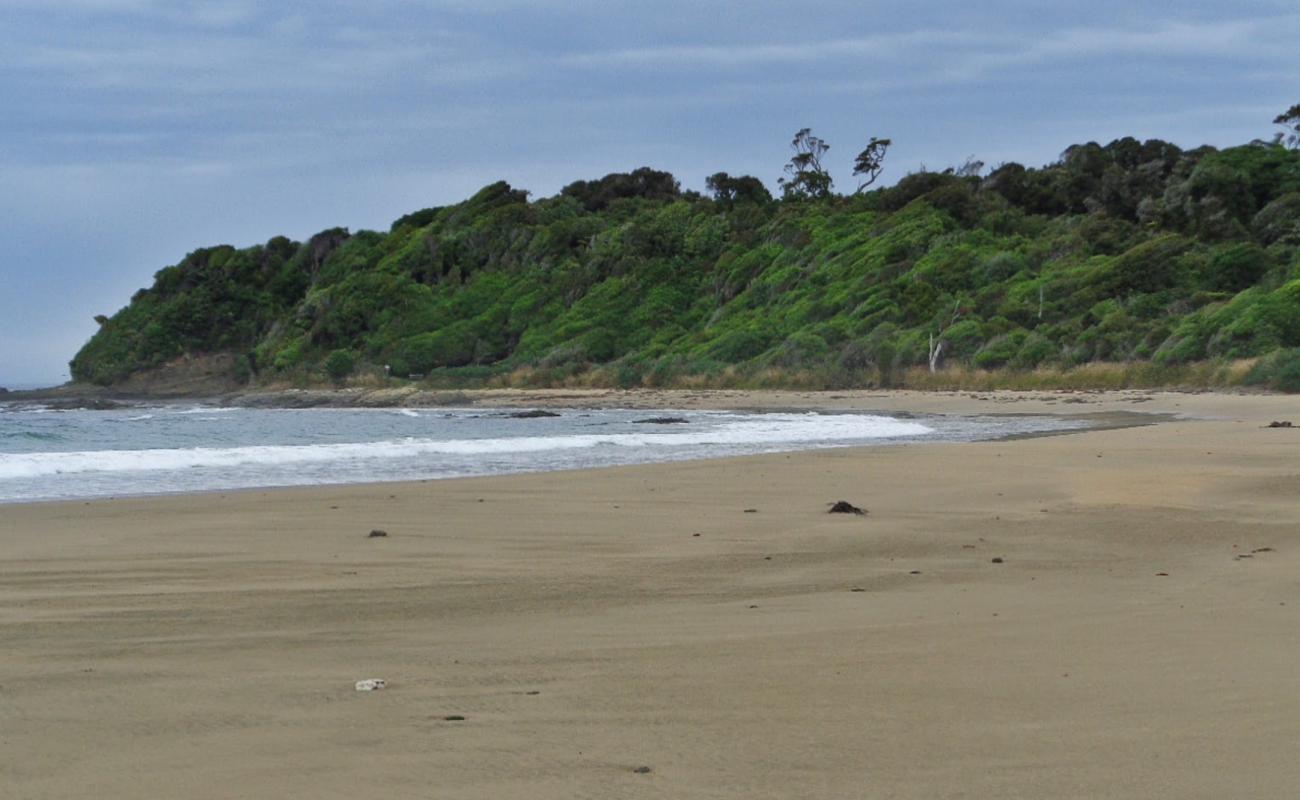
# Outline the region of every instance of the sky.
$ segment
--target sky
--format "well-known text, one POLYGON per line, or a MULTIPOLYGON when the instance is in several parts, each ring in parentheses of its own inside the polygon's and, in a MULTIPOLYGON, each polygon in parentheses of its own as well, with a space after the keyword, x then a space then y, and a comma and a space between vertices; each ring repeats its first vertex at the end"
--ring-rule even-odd
POLYGON ((758 176, 774 190, 795 131, 807 126, 831 145, 826 162, 841 191, 852 191, 851 160, 872 136, 893 138, 882 185, 923 167, 939 169, 965 162, 1049 164, 1070 144, 1125 136, 1227 146, 1273 135, 1272 117, 1300 100, 1300 0, 1161 2, 995 0, 926 2, 707 0, 516 2, 512 0, 227 0, 0 0, 0 386, 66 381, 68 360, 95 331, 94 315, 115 313, 161 269, 202 245, 255 245, 281 234, 300 240, 329 227, 386 229, 393 219, 420 208, 457 202, 496 179, 547 197, 571 181, 646 166, 672 171, 686 188, 703 189, 704 176, 720 171, 758 176))

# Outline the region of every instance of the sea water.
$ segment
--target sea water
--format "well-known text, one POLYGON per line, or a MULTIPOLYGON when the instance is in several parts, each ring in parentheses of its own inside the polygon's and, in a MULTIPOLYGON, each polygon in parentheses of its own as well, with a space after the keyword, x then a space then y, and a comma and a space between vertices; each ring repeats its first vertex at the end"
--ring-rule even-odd
POLYGON ((920 416, 905 418, 868 413, 769 412, 557 409, 554 416, 519 415, 518 409, 255 409, 171 405, 111 410, 62 410, 0 402, 0 503, 264 487, 431 479, 584 468, 717 457, 818 448, 935 441, 969 441, 1068 429, 1082 424, 1052 417, 920 416))

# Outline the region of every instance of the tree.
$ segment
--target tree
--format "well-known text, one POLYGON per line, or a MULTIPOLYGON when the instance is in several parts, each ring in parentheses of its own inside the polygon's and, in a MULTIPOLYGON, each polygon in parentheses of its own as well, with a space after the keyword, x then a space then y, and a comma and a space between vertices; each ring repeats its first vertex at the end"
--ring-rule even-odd
POLYGON ((830 146, 822 139, 811 134, 811 128, 803 128, 798 131, 790 144, 795 154, 783 169, 788 177, 779 178, 778 182, 783 188, 783 194, 786 200, 819 199, 829 196, 833 181, 830 175, 822 166, 821 159, 830 146))
POLYGON ((331 352, 325 362, 325 369, 327 373, 335 382, 340 383, 353 372, 355 365, 355 357, 352 351, 345 349, 338 349, 331 352))
POLYGON ((671 173, 655 170, 649 167, 641 167, 629 173, 612 173, 593 181, 578 180, 561 189, 561 195, 573 197, 581 202, 588 211, 596 212, 606 209, 614 201, 619 199, 636 198, 659 202, 672 202, 681 196, 680 184, 671 173))
POLYGON ((728 207, 745 202, 763 204, 771 201, 771 195, 759 179, 752 176, 731 176, 725 172, 718 172, 706 178, 706 187, 712 194, 716 202, 728 207))
POLYGON ((1287 111, 1275 118, 1274 123, 1283 126, 1286 132, 1279 135, 1279 138, 1287 142, 1291 148, 1300 150, 1300 103, 1291 106, 1287 111))
POLYGON ((952 174, 958 177, 965 178, 979 178, 986 164, 972 155, 967 157, 965 161, 962 165, 955 167, 951 167, 945 170, 945 174, 952 174))
POLYGON ((873 136, 867 146, 856 158, 853 175, 864 175, 864 180, 859 185, 855 193, 861 193, 878 178, 883 168, 883 163, 887 150, 893 142, 887 138, 878 138, 873 136))

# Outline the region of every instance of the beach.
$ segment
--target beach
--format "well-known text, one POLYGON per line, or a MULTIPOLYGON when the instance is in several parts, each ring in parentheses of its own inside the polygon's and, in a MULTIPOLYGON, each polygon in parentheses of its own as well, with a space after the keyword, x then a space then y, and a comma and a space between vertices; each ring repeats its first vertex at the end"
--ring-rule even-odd
POLYGON ((1293 797, 1300 775, 1300 428, 1267 428, 1272 420, 1300 420, 1295 396, 1152 393, 928 393, 496 392, 472 397, 481 407, 575 405, 659 408, 855 409, 891 413, 1084 415, 1097 430, 1003 441, 850 448, 528 475, 0 506, 0 793, 7 797, 616 798, 1151 798, 1293 797), (866 509, 866 515, 826 513, 839 499, 866 509), (384 678, 383 691, 356 692, 356 681, 384 678))

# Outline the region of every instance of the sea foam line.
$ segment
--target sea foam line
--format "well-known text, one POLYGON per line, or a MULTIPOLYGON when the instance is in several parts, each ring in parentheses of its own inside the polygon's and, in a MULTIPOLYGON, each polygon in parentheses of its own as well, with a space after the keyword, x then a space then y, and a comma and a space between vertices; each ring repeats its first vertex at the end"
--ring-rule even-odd
POLYGON ((211 447, 0 454, 0 479, 17 479, 79 473, 168 471, 202 468, 218 468, 407 459, 441 455, 456 456, 519 454, 608 446, 627 447, 658 447, 724 445, 767 445, 866 440, 930 435, 934 430, 924 425, 879 416, 859 415, 771 414, 727 423, 699 431, 557 435, 444 440, 428 438, 408 438, 394 440, 303 445, 267 445, 215 448, 211 447))

